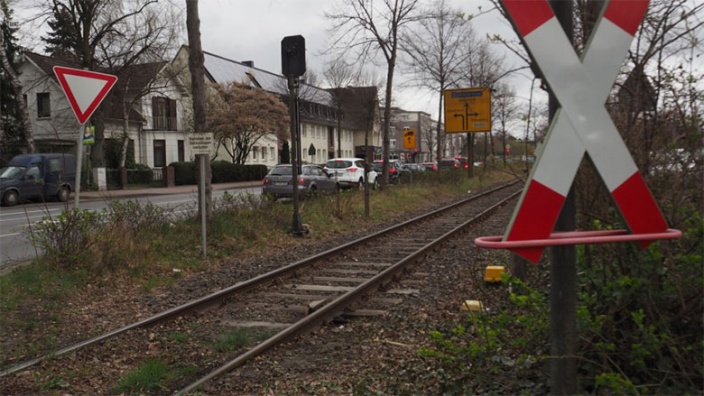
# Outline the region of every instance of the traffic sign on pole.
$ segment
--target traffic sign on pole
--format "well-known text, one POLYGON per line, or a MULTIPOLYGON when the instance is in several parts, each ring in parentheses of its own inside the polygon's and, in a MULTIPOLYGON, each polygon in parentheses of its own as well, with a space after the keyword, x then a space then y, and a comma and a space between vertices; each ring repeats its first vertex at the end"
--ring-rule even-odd
POLYGON ((86 70, 55 66, 53 70, 70 104, 73 111, 81 125, 85 124, 95 110, 104 99, 117 80, 117 76, 86 70))
POLYGON ((413 149, 417 147, 416 134, 415 130, 411 129, 405 129, 403 132, 403 143, 404 149, 413 149))
MULTIPOLYGON (((505 241, 529 241, 549 238, 583 156, 588 153, 632 233, 637 234, 661 233, 667 230, 667 225, 653 197, 638 170, 604 105, 607 96, 619 71, 637 28, 647 9, 648 0, 611 0, 598 24, 582 59, 575 52, 546 0, 523 1, 519 0, 504 0, 503 5, 547 82, 562 106, 550 127, 542 152, 536 162, 504 238, 505 241)), ((537 263, 542 251, 542 247, 512 250, 527 259, 537 263)), ((646 247, 651 241, 642 239, 641 246, 646 247)))
POLYGON ((482 132, 491 132, 491 92, 490 88, 468 88, 466 89, 452 89, 444 91, 445 123, 445 133, 451 133, 482 132))

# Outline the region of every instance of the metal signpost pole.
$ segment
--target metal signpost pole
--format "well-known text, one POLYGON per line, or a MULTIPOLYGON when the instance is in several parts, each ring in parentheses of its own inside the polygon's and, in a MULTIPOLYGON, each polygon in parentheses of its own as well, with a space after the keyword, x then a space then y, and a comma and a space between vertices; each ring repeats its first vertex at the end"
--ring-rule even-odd
POLYGON ((199 155, 200 163, 200 176, 199 187, 201 194, 200 193, 201 211, 202 239, 202 246, 203 258, 207 258, 207 242, 206 219, 206 208, 205 185, 205 181, 206 173, 205 168, 207 164, 206 161, 206 155, 202 154, 199 155))
POLYGON ((284 37, 281 44, 282 73, 288 80, 288 85, 290 97, 290 126, 292 149, 292 196, 294 209, 292 227, 291 233, 297 236, 305 235, 305 231, 301 223, 299 213, 299 204, 298 175, 302 173, 301 165, 302 159, 302 154, 300 132, 300 124, 298 102, 298 88, 299 82, 298 78, 305 73, 306 68, 305 61, 305 40, 302 35, 284 37))
POLYGON ((76 163, 77 170, 75 180, 74 205, 74 209, 79 209, 81 180, 82 170, 83 153, 84 149, 83 144, 83 138, 85 131, 86 125, 82 124, 79 130, 79 135, 77 141, 77 165, 76 163))
MULTIPOLYGON (((576 355, 578 344, 576 316, 577 290, 576 250, 574 245, 555 246, 551 249, 550 266, 550 322, 551 358, 550 369, 551 391, 552 395, 569 395, 577 393, 577 364, 576 355)), ((572 1, 554 0, 549 0, 556 17, 570 42, 573 43, 572 1)), ((575 227, 575 205, 574 186, 572 186, 566 198, 560 214, 555 225, 555 231, 573 231, 575 227)), ((559 103, 551 88, 549 98, 549 117, 552 122, 559 107, 559 103)))
POLYGON ((293 213, 291 233, 295 235, 301 235, 303 231, 299 211, 298 178, 299 168, 299 160, 301 152, 300 147, 300 142, 298 136, 298 129, 297 125, 298 121, 297 106, 297 78, 292 75, 288 75, 288 84, 290 96, 290 109, 291 127, 290 127, 292 147, 292 181, 291 181, 293 192, 292 196, 293 204, 293 213))

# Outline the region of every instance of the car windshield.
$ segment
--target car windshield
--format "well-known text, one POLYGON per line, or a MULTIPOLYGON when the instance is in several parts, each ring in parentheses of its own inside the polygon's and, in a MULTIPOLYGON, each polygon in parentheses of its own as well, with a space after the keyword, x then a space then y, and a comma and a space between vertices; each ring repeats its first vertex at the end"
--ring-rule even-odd
POLYGON ((269 173, 269 175, 274 176, 287 175, 291 175, 292 173, 292 167, 290 166, 275 166, 269 173))
POLYGON ((351 161, 343 160, 332 160, 328 161, 326 166, 330 169, 343 169, 348 168, 352 166, 352 162, 351 161))
POLYGON ((0 179, 13 179, 18 177, 23 173, 25 169, 24 167, 9 166, 4 168, 0 169, 0 179))

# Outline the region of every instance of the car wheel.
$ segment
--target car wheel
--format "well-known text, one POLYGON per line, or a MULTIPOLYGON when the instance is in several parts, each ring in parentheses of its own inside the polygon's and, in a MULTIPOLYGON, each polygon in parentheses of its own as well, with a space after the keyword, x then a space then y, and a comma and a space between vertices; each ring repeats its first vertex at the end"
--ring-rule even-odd
POLYGON ((70 194, 70 190, 68 186, 63 186, 59 188, 57 195, 57 200, 61 202, 67 202, 69 198, 70 194))
POLYGON ((16 205, 19 201, 19 197, 18 193, 14 190, 10 190, 5 193, 5 194, 2 199, 2 201, 3 205, 8 206, 12 206, 16 205))
POLYGON ((308 196, 311 198, 315 197, 317 194, 317 187, 314 185, 312 185, 308 191, 308 196))
POLYGON ((372 187, 374 190, 378 190, 380 187, 379 183, 379 179, 377 176, 374 181, 372 185, 372 187))
POLYGON ((360 178, 358 182, 358 189, 360 190, 364 190, 364 182, 363 178, 360 178))

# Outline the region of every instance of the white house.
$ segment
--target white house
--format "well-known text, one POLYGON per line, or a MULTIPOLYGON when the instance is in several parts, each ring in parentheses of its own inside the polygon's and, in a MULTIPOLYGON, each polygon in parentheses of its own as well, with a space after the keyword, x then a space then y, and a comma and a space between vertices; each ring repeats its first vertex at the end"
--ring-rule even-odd
MULTIPOLYGON (((154 168, 162 168, 175 161, 183 161, 190 157, 184 144, 187 131, 189 111, 183 107, 185 91, 167 70, 167 62, 160 62, 130 66, 119 70, 117 82, 99 108, 104 118, 106 146, 119 145, 124 134, 130 140, 135 162, 154 168)), ((23 86, 23 92, 28 108, 37 150, 41 152, 76 152, 76 144, 81 128, 53 72, 53 66, 80 68, 80 64, 33 53, 25 53, 19 66, 19 78, 23 86)), ((118 165, 107 163, 110 168, 118 165)), ((91 150, 89 145, 85 150, 91 150)))

